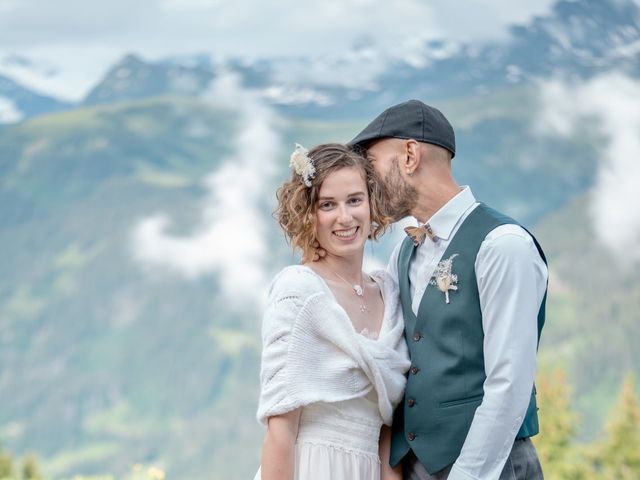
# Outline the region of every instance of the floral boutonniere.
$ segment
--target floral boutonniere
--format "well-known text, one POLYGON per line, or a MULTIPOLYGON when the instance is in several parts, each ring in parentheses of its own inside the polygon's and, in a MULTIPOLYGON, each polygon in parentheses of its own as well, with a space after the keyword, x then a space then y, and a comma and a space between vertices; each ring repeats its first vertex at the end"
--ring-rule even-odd
POLYGON ((452 269, 453 259, 459 254, 453 254, 449 258, 439 262, 430 281, 430 284, 437 286, 439 290, 445 294, 445 300, 448 305, 450 303, 449 294, 449 290, 458 290, 457 284, 457 275, 452 273, 452 269))

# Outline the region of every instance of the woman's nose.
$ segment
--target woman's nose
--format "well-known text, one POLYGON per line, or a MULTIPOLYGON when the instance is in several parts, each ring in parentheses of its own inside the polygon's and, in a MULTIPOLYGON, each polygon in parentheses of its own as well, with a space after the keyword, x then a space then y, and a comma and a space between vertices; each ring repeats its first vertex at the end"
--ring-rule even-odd
POLYGON ((338 221, 342 223, 348 223, 352 220, 352 216, 345 204, 338 207, 339 208, 338 215, 338 221))

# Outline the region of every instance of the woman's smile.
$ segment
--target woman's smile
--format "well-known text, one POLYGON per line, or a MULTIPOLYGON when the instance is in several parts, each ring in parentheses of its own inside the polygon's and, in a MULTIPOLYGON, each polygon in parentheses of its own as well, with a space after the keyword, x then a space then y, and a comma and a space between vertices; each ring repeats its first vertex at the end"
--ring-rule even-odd
POLYGON ((351 241, 356 239, 358 231, 359 231, 359 227, 351 227, 353 228, 338 230, 333 230, 333 234, 341 240, 346 241, 351 241))

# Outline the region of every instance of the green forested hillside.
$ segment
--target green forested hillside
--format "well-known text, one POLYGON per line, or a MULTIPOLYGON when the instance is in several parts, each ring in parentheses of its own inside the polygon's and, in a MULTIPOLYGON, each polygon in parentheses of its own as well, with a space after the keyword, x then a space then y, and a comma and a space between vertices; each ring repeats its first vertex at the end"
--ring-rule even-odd
POLYGON ((252 437, 255 428, 250 417, 239 426, 228 421, 228 411, 252 410, 255 393, 246 390, 245 376, 255 376, 257 357, 255 349, 235 352, 217 343, 216 329, 240 326, 237 319, 224 316, 224 300, 217 297, 215 277, 192 283, 167 275, 149 275, 132 260, 130 234, 137 219, 161 209, 176 219, 178 229, 188 227, 198 212, 202 176, 213 169, 228 148, 227 138, 235 127, 233 112, 216 111, 186 100, 162 99, 151 102, 92 109, 42 118, 0 132, 2 151, 11 153, 2 162, 3 219, 0 237, 3 253, 0 309, 2 397, 0 417, 3 438, 15 450, 37 450, 49 474, 128 471, 133 462, 158 462, 172 472, 210 471, 225 458, 240 458, 240 453, 225 449, 235 438, 252 437))
POLYGON ((541 368, 563 368, 574 390, 573 406, 580 414, 580 439, 593 439, 597 434, 617 395, 625 374, 640 372, 640 324, 638 320, 640 309, 640 269, 629 259, 615 256, 600 245, 595 234, 596 222, 588 215, 589 197, 579 195, 570 204, 547 218, 535 229, 545 248, 551 268, 551 284, 548 308, 549 314, 541 345, 541 368))
MULTIPOLYGON (((223 297, 216 272, 194 279, 139 265, 132 255, 131 233, 139 220, 160 210, 171 217, 173 233, 189 232, 198 222, 206 192, 201 180, 231 153, 230 139, 240 127, 237 113, 185 98, 158 98, 49 115, 0 129, 0 275, 0 438, 13 452, 37 451, 44 472, 53 478, 94 473, 126 474, 136 462, 162 467, 170 478, 208 479, 251 478, 257 465, 262 432, 254 418, 258 384, 260 312, 251 306, 240 312, 223 297)), ((596 432, 626 370, 639 371, 637 322, 640 282, 638 271, 617 263, 593 241, 584 192, 593 180, 598 155, 589 139, 550 140, 532 135, 525 106, 533 103, 530 91, 516 90, 497 95, 480 104, 458 99, 449 106, 460 144, 454 165, 460 181, 471 184, 477 197, 533 225, 549 256, 553 275, 548 318, 541 349, 542 364, 565 366, 575 390, 575 399, 583 416, 583 436, 596 432)), ((325 141, 345 141, 367 120, 335 123, 286 118, 278 127, 283 159, 270 182, 275 183, 288 173, 287 156, 294 141, 309 145, 325 141)), ((268 234, 271 273, 295 260, 272 221, 268 234)), ((384 262, 395 238, 389 235, 374 252, 384 262)), ((271 195, 260 208, 268 216, 274 200, 271 195)))

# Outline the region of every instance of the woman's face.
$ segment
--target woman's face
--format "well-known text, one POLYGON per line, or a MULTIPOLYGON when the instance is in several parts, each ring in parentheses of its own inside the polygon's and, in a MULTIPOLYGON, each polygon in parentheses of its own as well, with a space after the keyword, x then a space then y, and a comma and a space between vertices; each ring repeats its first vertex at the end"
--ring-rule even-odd
POLYGON ((363 171, 356 167, 346 167, 335 171, 328 175, 321 185, 316 206, 316 237, 321 247, 325 249, 328 254, 339 256, 347 256, 355 254, 361 254, 370 231, 371 222, 369 198, 363 171))

